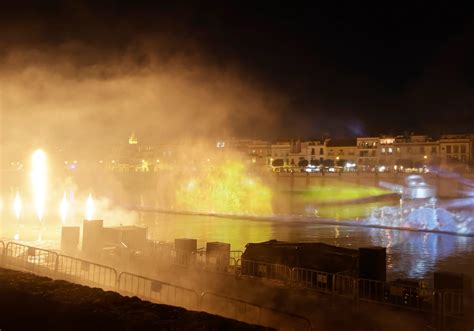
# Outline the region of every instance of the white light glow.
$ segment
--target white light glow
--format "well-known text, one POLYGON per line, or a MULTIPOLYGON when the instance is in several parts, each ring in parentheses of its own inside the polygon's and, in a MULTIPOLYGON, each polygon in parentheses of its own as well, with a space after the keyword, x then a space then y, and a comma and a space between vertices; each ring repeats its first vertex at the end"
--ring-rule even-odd
POLYGON ((91 194, 90 193, 86 201, 85 212, 85 219, 87 220, 91 220, 93 219, 94 211, 94 202, 91 194))
POLYGON ((69 210, 69 204, 68 200, 66 196, 66 192, 64 192, 63 198, 62 198, 59 209, 59 213, 61 218, 61 221, 63 225, 66 224, 66 221, 69 210))

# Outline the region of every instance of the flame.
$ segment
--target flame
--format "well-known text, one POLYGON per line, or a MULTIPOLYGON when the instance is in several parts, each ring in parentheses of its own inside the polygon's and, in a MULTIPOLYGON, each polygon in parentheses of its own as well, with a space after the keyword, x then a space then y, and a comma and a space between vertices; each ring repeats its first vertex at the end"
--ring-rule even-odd
POLYGON ((19 220, 21 212, 22 206, 22 202, 18 190, 14 199, 13 206, 14 213, 17 220, 19 220))
POLYGON ((63 198, 62 198, 59 209, 59 213, 61 218, 61 221, 63 225, 66 224, 66 219, 68 214, 69 208, 69 204, 68 200, 66 196, 66 192, 64 192, 63 198))
POLYGON ((44 214, 45 210, 47 169, 46 162, 46 156, 44 152, 40 149, 34 152, 32 156, 32 169, 31 176, 33 191, 33 196, 35 211, 37 216, 40 221, 42 221, 44 214))
POLYGON ((92 220, 94 211, 94 202, 92 196, 92 194, 90 193, 86 201, 85 215, 85 219, 88 220, 92 220))

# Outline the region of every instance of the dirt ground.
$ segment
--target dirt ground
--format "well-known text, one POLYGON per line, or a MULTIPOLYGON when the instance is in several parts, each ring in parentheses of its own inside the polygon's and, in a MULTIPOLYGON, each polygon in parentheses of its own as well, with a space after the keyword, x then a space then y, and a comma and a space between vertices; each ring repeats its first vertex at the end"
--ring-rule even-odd
POLYGON ((149 330, 268 330, 261 327, 247 324, 202 312, 189 311, 182 308, 145 302, 135 297, 131 298, 122 296, 117 293, 89 287, 21 272, 0 268, 0 331, 22 330, 149 330))

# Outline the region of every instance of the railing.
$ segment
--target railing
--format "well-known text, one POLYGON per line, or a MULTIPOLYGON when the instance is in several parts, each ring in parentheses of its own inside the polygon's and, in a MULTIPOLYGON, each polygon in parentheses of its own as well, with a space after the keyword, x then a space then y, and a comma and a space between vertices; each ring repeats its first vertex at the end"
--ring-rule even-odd
POLYGON ((463 318, 471 316, 468 311, 466 311, 464 296, 462 291, 450 290, 436 290, 434 293, 434 301, 432 313, 433 313, 433 319, 436 330, 444 331, 445 330, 457 330, 470 329, 473 325, 467 325, 468 321, 463 318))
POLYGON ((289 282, 291 279, 291 270, 287 265, 273 264, 264 262, 245 260, 241 260, 241 276, 247 276, 261 278, 272 280, 276 280, 285 282, 289 282))
MULTIPOLYGON (((243 321, 281 328, 288 323, 283 316, 289 316, 304 324, 301 320, 308 321, 297 315, 293 315, 240 300, 213 293, 204 293, 200 297, 194 290, 134 274, 123 272, 118 276, 117 271, 110 267, 69 256, 59 255, 52 251, 13 242, 6 244, 0 240, 0 261, 4 266, 45 276, 67 280, 87 285, 97 286, 118 291, 124 294, 137 296, 146 300, 184 307, 190 309, 201 309, 243 321)), ((243 276, 255 277, 264 279, 282 281, 288 286, 301 287, 353 300, 355 306, 361 301, 384 304, 432 313, 441 329, 448 323, 459 323, 466 315, 466 310, 463 292, 451 290, 441 290, 430 292, 424 288, 408 286, 400 283, 390 283, 366 279, 358 279, 350 275, 342 273, 334 274, 301 268, 290 269, 288 266, 257 261, 241 260, 241 267, 233 270, 240 270, 243 276)), ((193 264, 208 264, 205 254, 200 257, 191 253, 180 255, 181 261, 194 261, 193 264)), ((232 272, 232 265, 237 266, 238 262, 231 255, 229 268, 232 272)))
POLYGON ((239 250, 232 250, 234 251, 230 251, 230 258, 232 258, 237 261, 237 260, 241 260, 243 252, 239 250))
POLYGON ((308 288, 314 289, 325 292, 332 292, 334 283, 334 274, 313 270, 309 269, 299 268, 293 268, 291 271, 291 279, 293 285, 308 288))
POLYGON ((236 259, 232 257, 230 257, 229 262, 229 267, 230 267, 232 271, 236 272, 236 269, 240 267, 241 267, 241 259, 236 259))
POLYGON ((119 276, 117 284, 117 290, 126 295, 136 296, 149 301, 183 307, 193 310, 199 310, 199 295, 194 290, 175 285, 134 274, 126 272, 122 272, 119 276))
POLYGON ((196 262, 196 254, 192 252, 188 251, 182 251, 173 249, 170 253, 171 254, 172 262, 173 264, 181 266, 187 266, 194 265, 196 262))
POLYGON ((334 276, 333 289, 333 294, 336 295, 351 298, 353 298, 356 291, 357 284, 357 280, 353 277, 348 275, 340 274, 335 274, 334 276))
POLYGON ((5 245, 4 241, 0 241, 0 265, 3 265, 4 261, 4 257, 5 245))
POLYGON ((87 285, 96 286, 100 286, 108 289, 112 289, 116 287, 117 278, 117 274, 116 270, 110 267, 69 256, 59 255, 57 260, 56 271, 56 277, 87 285))
POLYGON ((445 291, 438 291, 441 295, 442 300, 441 305, 442 303, 442 311, 445 316, 456 317, 462 316, 464 312, 464 296, 462 291, 456 291, 452 290, 448 291, 444 290, 445 291))
POLYGON ((156 260, 162 261, 166 261, 170 262, 172 257, 171 256, 171 252, 174 250, 172 244, 170 243, 165 242, 153 241, 152 246, 152 257, 156 260))
POLYGON ((274 328, 280 330, 312 330, 311 321, 305 317, 295 314, 257 305, 243 300, 237 299, 211 292, 205 292, 201 294, 201 308, 205 311, 251 324, 256 324, 274 328))
POLYGON ((57 257, 59 256, 55 252, 21 244, 13 242, 9 242, 4 250, 3 261, 5 265, 12 268, 30 272, 41 275, 48 276, 53 276, 55 272, 57 257))
POLYGON ((367 279, 357 279, 357 296, 359 300, 379 303, 397 306, 402 306, 407 308, 425 311, 431 309, 434 300, 432 292, 419 287, 406 286, 406 285, 394 283, 390 283, 367 279))

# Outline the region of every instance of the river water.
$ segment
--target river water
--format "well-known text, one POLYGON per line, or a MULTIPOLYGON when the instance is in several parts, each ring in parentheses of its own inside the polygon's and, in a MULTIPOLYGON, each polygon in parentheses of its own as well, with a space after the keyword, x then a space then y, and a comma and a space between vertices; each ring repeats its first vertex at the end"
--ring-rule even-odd
MULTIPOLYGON (((389 279, 404 277, 417 277, 432 278, 434 271, 464 272, 474 278, 474 237, 459 236, 446 234, 351 226, 319 224, 315 222, 316 218, 305 218, 309 215, 324 217, 342 221, 350 216, 353 220, 360 220, 375 206, 362 207, 347 206, 341 205, 321 208, 308 203, 302 203, 287 194, 281 194, 273 201, 273 211, 276 216, 271 219, 252 219, 170 214, 154 212, 140 212, 134 215, 132 221, 125 212, 98 215, 106 226, 135 223, 147 227, 150 240, 172 241, 176 238, 196 238, 200 247, 204 247, 206 242, 218 241, 230 243, 232 250, 244 250, 247 243, 266 241, 272 239, 295 242, 322 242, 343 247, 354 248, 368 246, 387 246, 387 266, 389 279)), ((3 192, 5 206, 0 212, 0 238, 13 239, 18 233, 20 240, 30 241, 45 240, 58 243, 60 235, 60 222, 57 215, 57 206, 50 206, 50 215, 46 215, 45 228, 41 230, 36 223, 28 219, 35 219, 31 211, 24 212, 18 225, 12 216, 10 204, 12 188, 3 192)), ((119 207, 143 205, 152 208, 156 207, 157 192, 153 189, 147 195, 142 189, 142 185, 126 186, 127 197, 134 197, 115 204, 119 207)), ((82 221, 82 200, 78 197, 77 215, 70 215, 72 225, 80 225, 82 221)), ((104 184, 103 192, 97 191, 97 195, 112 198, 112 193, 120 190, 111 190, 109 186, 104 184)), ((383 202, 384 206, 396 206, 397 202, 383 202)), ((21 193, 27 190, 20 187, 21 193)), ((62 190, 58 196, 62 197, 62 190)))
POLYGON ((260 242, 273 239, 296 242, 322 242, 343 247, 354 248, 368 246, 387 246, 387 273, 389 279, 404 277, 422 277, 431 279, 434 271, 464 272, 474 278, 474 238, 443 234, 372 228, 317 224, 312 221, 293 220, 289 217, 283 217, 272 220, 265 220, 226 218, 207 216, 181 215, 150 212, 140 214, 140 223, 148 227, 150 238, 157 240, 168 241, 178 238, 197 238, 199 247, 204 247, 206 242, 217 241, 231 243, 231 250, 243 250, 248 242, 260 242))

